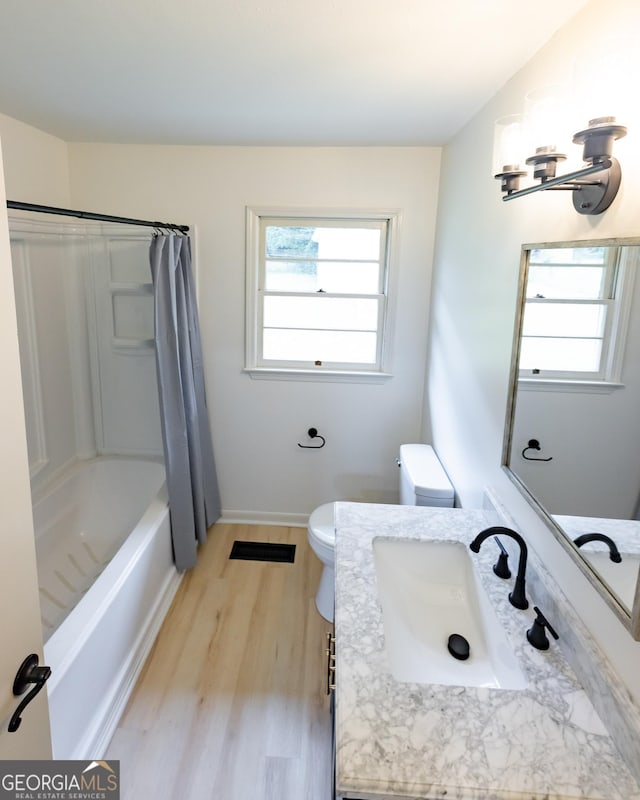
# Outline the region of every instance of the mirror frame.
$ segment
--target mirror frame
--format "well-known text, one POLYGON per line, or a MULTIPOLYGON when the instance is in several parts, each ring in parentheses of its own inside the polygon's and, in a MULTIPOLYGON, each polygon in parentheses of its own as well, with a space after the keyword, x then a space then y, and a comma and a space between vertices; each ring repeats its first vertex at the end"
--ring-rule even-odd
POLYGON ((503 470, 518 489, 554 536, 571 556, 581 571, 631 634, 634 640, 640 640, 640 573, 636 586, 634 600, 631 610, 625 607, 568 536, 527 486, 511 468, 510 462, 518 386, 521 333, 526 297, 526 286, 529 262, 528 253, 535 249, 552 249, 591 246, 598 247, 627 246, 640 246, 640 237, 628 237, 591 240, 581 240, 533 243, 526 243, 521 246, 520 265, 516 312, 512 345, 508 395, 506 412, 501 465, 503 470))

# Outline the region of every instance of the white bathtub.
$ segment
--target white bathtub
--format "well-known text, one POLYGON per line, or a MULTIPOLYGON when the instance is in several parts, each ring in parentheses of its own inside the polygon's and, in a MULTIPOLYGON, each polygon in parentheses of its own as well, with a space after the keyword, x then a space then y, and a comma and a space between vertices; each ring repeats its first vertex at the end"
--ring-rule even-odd
POLYGON ((43 622, 45 663, 52 668, 48 689, 54 759, 96 759, 102 757, 181 578, 173 564, 164 470, 161 464, 137 459, 104 457, 78 463, 42 495, 34 497, 34 526, 43 622))

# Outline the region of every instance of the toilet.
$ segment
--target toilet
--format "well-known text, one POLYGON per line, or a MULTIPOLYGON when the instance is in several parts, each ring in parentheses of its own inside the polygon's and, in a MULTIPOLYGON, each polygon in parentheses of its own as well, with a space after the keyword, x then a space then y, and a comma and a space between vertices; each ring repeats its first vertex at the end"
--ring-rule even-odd
MULTIPOLYGON (((400 448, 398 463, 400 470, 399 474, 400 504, 436 507, 454 507, 454 490, 432 446, 424 444, 402 444, 400 448)), ((331 502, 317 507, 308 518, 308 541, 313 551, 324 565, 316 598, 316 606, 322 617, 333 623, 334 613, 335 531, 335 503, 331 502)))

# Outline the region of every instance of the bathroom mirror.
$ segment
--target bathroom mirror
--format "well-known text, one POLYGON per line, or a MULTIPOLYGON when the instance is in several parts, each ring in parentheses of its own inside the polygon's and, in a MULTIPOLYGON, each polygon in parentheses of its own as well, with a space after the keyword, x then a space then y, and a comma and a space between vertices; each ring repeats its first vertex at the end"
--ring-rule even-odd
POLYGON ((513 347, 509 401, 505 430, 503 460, 505 470, 636 639, 640 639, 640 389, 640 278, 636 277, 640 255, 640 238, 531 244, 522 246, 519 297, 513 347))

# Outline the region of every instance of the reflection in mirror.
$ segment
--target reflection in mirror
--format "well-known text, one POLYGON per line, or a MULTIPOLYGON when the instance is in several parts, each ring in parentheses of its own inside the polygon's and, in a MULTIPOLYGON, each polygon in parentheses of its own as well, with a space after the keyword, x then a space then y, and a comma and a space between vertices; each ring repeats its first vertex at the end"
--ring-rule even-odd
POLYGON ((509 474, 533 502, 603 595, 636 636, 640 637, 640 603, 635 601, 640 561, 640 315, 640 280, 635 280, 640 253, 640 240, 596 241, 523 246, 520 302, 512 365, 512 394, 505 435, 504 464, 509 474), (621 560, 612 560, 612 543, 621 560), (600 537, 582 536, 593 532, 605 535, 600 537))

